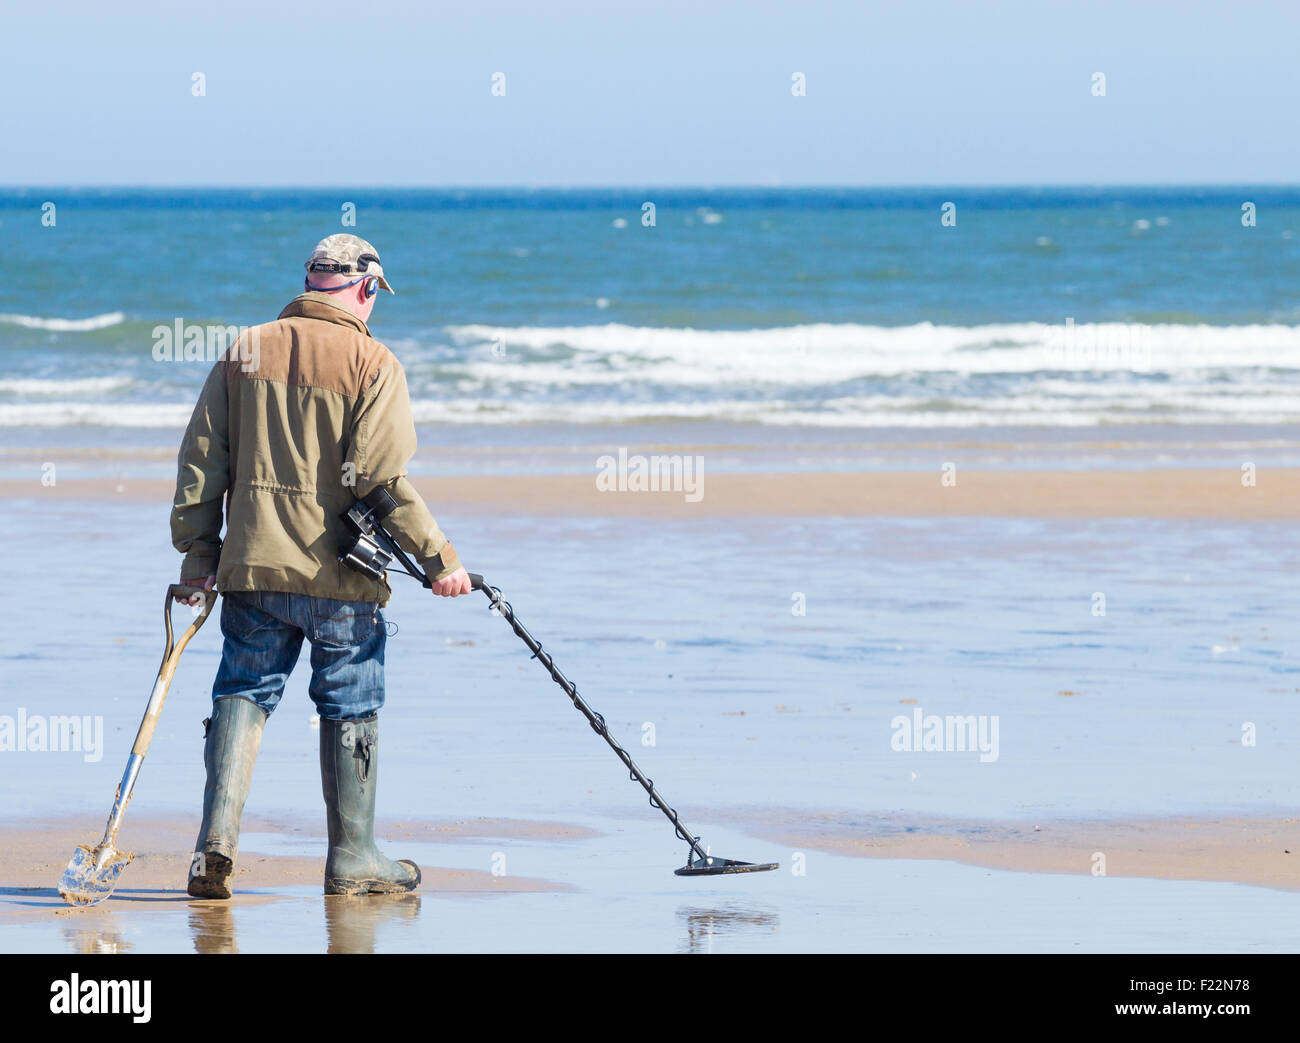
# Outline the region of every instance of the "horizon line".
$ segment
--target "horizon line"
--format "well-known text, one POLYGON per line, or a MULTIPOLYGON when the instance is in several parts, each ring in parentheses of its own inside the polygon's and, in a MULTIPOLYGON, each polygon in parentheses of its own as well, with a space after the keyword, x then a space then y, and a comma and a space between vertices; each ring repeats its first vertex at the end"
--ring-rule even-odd
POLYGON ((692 191, 884 191, 939 189, 983 190, 1037 190, 1046 189, 1101 190, 1124 189, 1219 189, 1242 188, 1300 189, 1300 181, 1239 181, 1029 182, 991 181, 987 182, 930 182, 851 184, 831 183, 801 183, 779 184, 736 183, 546 184, 404 184, 354 185, 311 183, 289 184, 104 182, 0 183, 0 191, 34 191, 50 189, 176 191, 366 191, 549 192, 600 191, 620 192, 645 190, 692 191))

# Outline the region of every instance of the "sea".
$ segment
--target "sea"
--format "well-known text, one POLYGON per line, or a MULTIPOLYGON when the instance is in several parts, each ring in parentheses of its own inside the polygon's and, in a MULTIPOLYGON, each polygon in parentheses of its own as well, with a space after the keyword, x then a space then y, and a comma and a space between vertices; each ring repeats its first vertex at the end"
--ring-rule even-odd
POLYGON ((1300 420, 1300 188, 1243 186, 1204 188, 648 189, 500 190, 0 189, 0 230, 10 254, 0 286, 0 441, 49 438, 52 428, 115 430, 183 426, 224 332, 272 320, 302 286, 303 263, 318 239, 337 232, 358 233, 376 246, 397 296, 382 295, 370 326, 406 366, 417 423, 449 427, 729 423, 760 429, 1107 429, 1140 425, 1293 425, 1300 420), (205 332, 202 349, 170 343, 178 324, 205 332))
MULTIPOLYGON (((1091 846, 1071 874, 1023 874, 936 861, 876 861, 799 848, 759 827, 766 821, 849 822, 868 838, 884 820, 920 830, 936 815, 986 830, 1008 822, 1049 835, 1064 821, 1293 815, 1300 796, 1297 546, 1288 523, 1140 518, 750 517, 535 516, 526 502, 509 511, 437 512, 465 561, 490 579, 703 843, 722 857, 782 863, 779 873, 679 879, 685 845, 483 598, 437 599, 399 582, 390 605, 380 819, 480 824, 483 836, 418 845, 385 824, 384 849, 435 866, 553 881, 568 890, 481 897, 439 888, 414 905, 323 905, 314 867, 296 888, 263 889, 254 905, 206 911, 127 883, 94 919, 47 915, 59 866, 0 888, 0 949, 15 951, 975 951, 1293 951, 1293 893, 1228 883, 1131 879, 1117 854, 1112 877, 1097 877, 1091 846), (998 722, 997 756, 899 747, 896 728, 919 714, 998 722), (516 820, 584 826, 586 839, 527 840, 506 829, 516 820)), ((978 444, 980 466, 1211 467, 1300 463, 1300 189, 1247 188, 545 191, 0 189, 0 229, 9 257, 0 281, 0 473, 29 489, 0 514, 0 660, 8 688, 0 712, 101 717, 103 753, 10 751, 0 758, 8 818, 36 834, 50 820, 84 822, 85 841, 97 839, 158 667, 163 592, 176 575, 165 502, 115 497, 125 484, 49 498, 34 463, 57 462, 59 480, 90 472, 90 451, 32 456, 37 447, 103 448, 109 476, 171 478, 178 437, 211 364, 207 335, 272 320, 301 287, 304 261, 320 237, 349 230, 374 242, 396 296, 380 295, 371 330, 404 361, 421 436, 420 474, 585 471, 601 452, 663 440, 709 446, 709 470, 934 468, 978 444), (206 334, 193 352, 177 351, 176 325, 206 334)), ((242 837, 241 858, 324 853, 315 720, 302 663, 266 731, 246 814, 265 824, 242 837)), ((123 844, 138 845, 150 818, 197 820, 203 791, 202 733, 222 640, 215 620, 192 643, 178 669, 124 827, 123 844)))

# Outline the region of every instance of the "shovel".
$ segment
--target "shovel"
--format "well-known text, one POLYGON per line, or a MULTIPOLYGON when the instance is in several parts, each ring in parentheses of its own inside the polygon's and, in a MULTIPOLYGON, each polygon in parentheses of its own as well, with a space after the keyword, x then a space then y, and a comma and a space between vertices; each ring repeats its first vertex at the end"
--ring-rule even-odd
POLYGON ((111 896, 122 870, 136 857, 133 852, 118 851, 115 846, 122 819, 154 732, 181 654, 211 613, 217 599, 217 593, 185 584, 173 584, 168 588, 164 603, 166 642, 162 662, 113 804, 103 837, 96 846, 81 845, 77 847, 60 880, 58 890, 64 900, 73 905, 94 905, 111 896), (200 594, 204 600, 203 608, 177 642, 174 638, 171 613, 174 596, 189 597, 200 594))

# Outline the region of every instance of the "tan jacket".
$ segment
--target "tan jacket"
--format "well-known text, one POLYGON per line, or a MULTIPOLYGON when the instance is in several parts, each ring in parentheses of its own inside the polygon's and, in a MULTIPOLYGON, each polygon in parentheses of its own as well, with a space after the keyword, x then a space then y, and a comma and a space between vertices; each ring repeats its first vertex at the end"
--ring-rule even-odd
POLYGON ((282 591, 337 599, 387 603, 390 588, 340 564, 336 555, 352 538, 340 516, 357 500, 384 484, 400 506, 383 523, 432 578, 442 578, 460 566, 455 551, 406 477, 406 467, 417 446, 404 370, 390 350, 372 338, 365 323, 323 293, 307 292, 294 299, 274 322, 250 329, 211 371, 191 418, 178 455, 178 475, 171 521, 172 544, 185 555, 182 580, 216 574, 218 589, 229 591, 282 591), (221 539, 224 500, 226 537, 221 539))

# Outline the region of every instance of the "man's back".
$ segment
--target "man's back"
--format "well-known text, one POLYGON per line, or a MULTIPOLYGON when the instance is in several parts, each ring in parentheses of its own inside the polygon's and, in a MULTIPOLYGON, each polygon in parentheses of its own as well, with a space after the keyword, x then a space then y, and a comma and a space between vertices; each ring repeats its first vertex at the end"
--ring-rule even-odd
POLYGON ((278 591, 353 601, 387 602, 388 586, 343 567, 336 558, 347 534, 340 515, 379 484, 389 486, 401 506, 393 526, 411 554, 430 563, 433 576, 458 566, 453 549, 405 478, 405 468, 416 447, 404 371, 391 351, 370 336, 366 323, 321 293, 308 292, 292 300, 276 321, 253 329, 213 369, 191 419, 179 456, 177 493, 172 520, 173 542, 186 553, 185 578, 216 574, 219 588, 226 591, 278 591), (226 540, 220 541, 222 496, 226 497, 226 540))

